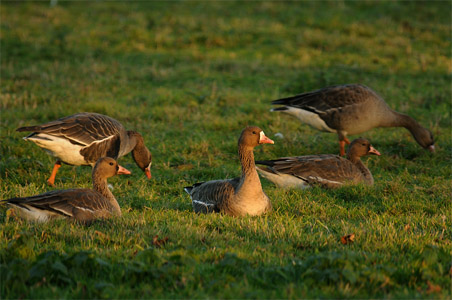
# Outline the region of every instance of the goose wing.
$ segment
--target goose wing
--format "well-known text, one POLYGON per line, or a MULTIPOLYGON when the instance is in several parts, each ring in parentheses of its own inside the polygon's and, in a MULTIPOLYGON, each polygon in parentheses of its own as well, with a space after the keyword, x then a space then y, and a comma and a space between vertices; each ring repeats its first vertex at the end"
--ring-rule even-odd
POLYGON ((90 189, 70 189, 66 190, 60 190, 52 191, 38 195, 29 197, 8 199, 3 201, 20 209, 30 211, 34 210, 39 212, 41 214, 58 215, 64 217, 73 218, 77 220, 84 221, 92 220, 97 217, 104 217, 108 210, 106 199, 99 193, 90 189))
POLYGON ((374 97, 377 95, 373 91, 364 85, 356 84, 351 84, 347 85, 343 85, 333 86, 309 92, 286 98, 284 98, 272 101, 272 105, 283 105, 306 110, 318 114, 327 113, 331 110, 339 109, 343 109, 349 106, 356 105, 367 101, 370 97, 374 97))
POLYGON ((331 188, 337 187, 348 181, 355 181, 358 171, 354 165, 348 160, 336 155, 312 155, 293 157, 285 157, 274 160, 266 161, 256 161, 256 163, 267 166, 268 167, 264 170, 276 174, 284 174, 293 176, 301 179, 311 185, 320 185, 331 188))
POLYGON ((107 116, 95 113, 79 113, 40 125, 17 128, 17 131, 34 131, 29 137, 41 133, 69 140, 71 143, 86 146, 104 141, 118 136, 121 131, 124 130, 122 125, 114 119, 107 116))
POLYGON ((235 191, 239 182, 239 177, 234 179, 224 180, 217 180, 197 183, 192 186, 183 188, 189 194, 191 198, 194 211, 197 212, 207 213, 212 212, 220 212, 228 203, 235 193, 235 191))

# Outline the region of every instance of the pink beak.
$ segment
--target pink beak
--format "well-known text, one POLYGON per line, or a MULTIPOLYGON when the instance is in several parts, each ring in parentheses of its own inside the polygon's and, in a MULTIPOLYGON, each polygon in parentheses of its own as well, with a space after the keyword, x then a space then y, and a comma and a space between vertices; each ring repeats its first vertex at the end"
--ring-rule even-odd
POLYGON ((118 169, 116 174, 121 175, 119 174, 130 175, 131 173, 131 172, 123 167, 119 165, 118 164, 118 169))
POLYGON ((435 153, 435 146, 434 145, 430 145, 427 149, 432 153, 435 153))
POLYGON ((370 146, 370 148, 368 152, 368 154, 373 154, 379 156, 381 155, 379 151, 377 150, 372 146, 370 146))
POLYGON ((270 139, 261 132, 261 136, 259 142, 261 144, 274 144, 274 141, 270 139))

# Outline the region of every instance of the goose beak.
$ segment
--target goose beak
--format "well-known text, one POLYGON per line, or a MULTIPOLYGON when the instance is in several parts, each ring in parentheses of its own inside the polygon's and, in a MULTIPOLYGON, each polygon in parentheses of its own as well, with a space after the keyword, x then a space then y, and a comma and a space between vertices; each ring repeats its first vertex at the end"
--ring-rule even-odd
POLYGON ((379 151, 377 150, 372 146, 370 146, 370 148, 368 152, 368 154, 373 154, 379 156, 381 155, 379 151))
POLYGON ((266 136, 265 135, 263 131, 261 131, 260 134, 259 144, 274 144, 274 141, 270 139, 266 136))
POLYGON ((435 146, 434 145, 430 145, 427 149, 432 153, 435 153, 435 146))
POLYGON ((118 164, 118 169, 116 174, 121 175, 119 174, 130 175, 131 173, 131 172, 123 167, 119 165, 118 164))
POLYGON ((149 180, 150 179, 152 178, 151 173, 149 168, 146 168, 145 170, 145 174, 149 180))

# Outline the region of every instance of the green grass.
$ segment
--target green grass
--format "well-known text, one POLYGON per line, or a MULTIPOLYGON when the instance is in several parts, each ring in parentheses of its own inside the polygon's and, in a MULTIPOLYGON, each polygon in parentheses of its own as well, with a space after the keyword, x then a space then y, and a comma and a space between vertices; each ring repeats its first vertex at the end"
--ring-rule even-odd
MULTIPOLYGON (((6 218, 6 206, 0 207, 0 298, 443 298, 451 298, 452 223, 451 218, 451 2, 346 2, 99 2, 60 2, 53 8, 46 2, 1 2, 1 118, 0 199, 30 195, 52 190, 45 183, 55 160, 34 144, 22 141, 23 134, 14 131, 20 126, 36 124, 83 111, 105 113, 121 121, 127 128, 141 132, 153 155, 153 179, 148 182, 129 155, 120 162, 134 174, 112 178, 110 182, 123 211, 123 218, 98 222, 88 227, 62 221, 39 225, 6 218), (327 86, 354 82, 368 85, 381 94, 392 108, 412 116, 435 134, 437 151, 434 156, 420 148, 406 129, 376 129, 364 134, 383 155, 364 159, 376 178, 374 187, 354 186, 331 191, 315 188, 308 190, 282 190, 263 180, 263 188, 271 199, 275 210, 266 216, 238 218, 221 215, 195 215, 183 187, 198 181, 237 176, 240 171, 236 147, 238 135, 245 125, 259 125, 271 139, 279 131, 285 137, 254 151, 257 159, 269 159, 282 156, 338 152, 337 136, 318 132, 287 116, 269 112, 270 100, 327 86), (340 236, 355 233, 354 244, 341 245, 340 236), (167 243, 157 242, 167 237, 167 243)), ((90 167, 61 167, 54 188, 90 187, 90 167)))

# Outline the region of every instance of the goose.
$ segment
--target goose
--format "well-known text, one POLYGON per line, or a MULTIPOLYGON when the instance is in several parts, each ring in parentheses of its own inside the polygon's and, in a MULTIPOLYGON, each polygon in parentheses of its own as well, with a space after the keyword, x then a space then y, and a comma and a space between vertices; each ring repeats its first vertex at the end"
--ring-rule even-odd
POLYGON ((371 154, 376 155, 381 155, 370 143, 367 139, 361 138, 353 140, 348 150, 346 159, 338 155, 326 154, 278 158, 274 160, 258 161, 255 163, 266 167, 256 167, 258 171, 262 176, 280 187, 289 188, 306 188, 312 185, 319 185, 326 188, 336 188, 346 184, 355 184, 362 183, 368 185, 373 185, 374 181, 371 173, 368 168, 364 165, 360 159, 363 156, 371 154))
POLYGON ((272 105, 283 105, 270 110, 273 111, 280 111, 286 113, 295 117, 314 128, 321 131, 336 133, 338 134, 341 157, 345 154, 344 144, 351 144, 346 135, 352 135, 362 133, 377 127, 404 127, 409 130, 419 145, 433 153, 435 151, 433 135, 429 130, 424 128, 415 120, 409 116, 392 110, 378 94, 368 87, 360 84, 349 84, 326 87, 322 89, 272 101, 272 105))
POLYGON ((117 174, 130 174, 130 172, 117 164, 114 159, 107 157, 103 157, 98 160, 95 165, 92 172, 93 189, 78 189, 56 190, 47 192, 39 195, 1 200, 12 207, 14 214, 26 220, 38 222, 46 222, 55 219, 64 218, 78 221, 84 223, 89 223, 100 218, 106 218, 114 216, 121 216, 121 211, 117 201, 107 186, 107 178, 111 177, 117 174))
POLYGON ((191 197, 194 211, 198 213, 221 212, 232 216, 259 215, 271 210, 271 203, 267 195, 263 192, 259 177, 256 171, 255 167, 253 150, 255 146, 262 144, 275 144, 272 140, 267 137, 259 127, 251 126, 245 128, 242 132, 238 141, 238 152, 242 170, 241 177, 232 179, 210 181, 197 183, 184 189, 191 197))
POLYGON ((92 113, 82 112, 40 125, 21 127, 17 129, 18 132, 31 131, 33 132, 24 138, 24 140, 32 141, 51 155, 57 158, 51 174, 47 182, 53 186, 57 172, 63 163, 71 165, 90 165, 93 167, 98 159, 105 156, 117 159, 127 154, 132 150, 132 156, 139 168, 143 170, 148 178, 152 178, 150 170, 152 162, 152 157, 150 152, 144 144, 143 138, 138 132, 132 131, 126 131, 120 122, 108 116, 96 113, 92 113))

